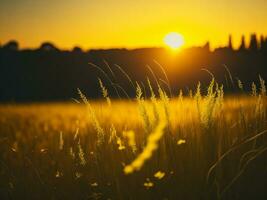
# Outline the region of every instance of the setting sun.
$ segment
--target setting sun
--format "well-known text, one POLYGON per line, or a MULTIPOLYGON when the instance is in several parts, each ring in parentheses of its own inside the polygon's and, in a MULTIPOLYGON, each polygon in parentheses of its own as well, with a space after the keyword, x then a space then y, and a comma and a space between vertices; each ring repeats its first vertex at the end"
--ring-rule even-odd
POLYGON ((184 39, 182 35, 174 32, 167 34, 164 39, 164 43, 168 46, 173 49, 177 49, 183 45, 184 43, 184 39))

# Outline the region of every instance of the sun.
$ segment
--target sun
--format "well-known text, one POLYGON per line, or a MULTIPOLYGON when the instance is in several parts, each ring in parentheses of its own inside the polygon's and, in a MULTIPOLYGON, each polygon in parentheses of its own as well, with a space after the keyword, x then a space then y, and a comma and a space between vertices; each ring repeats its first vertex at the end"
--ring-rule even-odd
POLYGON ((168 33, 164 38, 164 43, 169 47, 173 49, 177 49, 181 47, 184 43, 184 39, 182 35, 178 33, 174 32, 170 32, 172 33, 168 33))

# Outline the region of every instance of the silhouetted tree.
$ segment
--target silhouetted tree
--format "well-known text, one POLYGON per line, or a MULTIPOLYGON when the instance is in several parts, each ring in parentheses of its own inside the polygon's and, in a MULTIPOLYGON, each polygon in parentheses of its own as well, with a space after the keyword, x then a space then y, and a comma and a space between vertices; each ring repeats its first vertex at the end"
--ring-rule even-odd
POLYGON ((251 51, 257 51, 258 49, 258 43, 256 34, 251 34, 249 48, 247 48, 251 51))
POLYGON ((49 42, 46 42, 42 43, 39 49, 39 50, 46 51, 59 51, 58 48, 55 47, 55 45, 49 42))
POLYGON ((239 49, 241 51, 247 50, 246 49, 245 41, 245 37, 243 34, 241 38, 241 43, 239 49))
POLYGON ((260 37, 260 49, 263 49, 264 45, 264 36, 262 34, 260 37))
POLYGON ((3 49, 6 50, 17 51, 19 49, 19 45, 17 41, 13 40, 10 41, 4 45, 3 44, 3 49))
POLYGON ((228 48, 231 50, 233 50, 232 41, 232 35, 230 34, 228 38, 228 48))
POLYGON ((203 46, 203 50, 208 51, 210 51, 210 43, 209 42, 205 42, 207 43, 203 46))
POLYGON ((80 47, 76 46, 72 49, 72 52, 77 53, 83 53, 83 51, 80 47))
POLYGON ((267 37, 265 37, 262 35, 261 34, 260 41, 260 48, 262 51, 266 51, 267 49, 267 37))

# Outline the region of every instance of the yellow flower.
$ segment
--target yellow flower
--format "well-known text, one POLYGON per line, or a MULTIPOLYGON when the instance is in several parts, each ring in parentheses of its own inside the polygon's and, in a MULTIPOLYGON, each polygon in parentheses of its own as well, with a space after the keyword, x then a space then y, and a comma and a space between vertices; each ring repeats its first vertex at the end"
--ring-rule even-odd
POLYGON ((178 140, 177 143, 179 145, 187 143, 186 142, 186 140, 182 139, 178 140))
POLYGON ((149 178, 147 178, 147 182, 144 183, 144 187, 146 187, 148 189, 154 186, 154 183, 149 180, 149 178))
POLYGON ((117 141, 118 146, 119 144, 118 150, 122 150, 126 148, 125 147, 122 142, 122 141, 118 136, 117 141))
POLYGON ((89 184, 93 187, 97 187, 98 185, 98 183, 96 182, 89 184))
POLYGON ((160 171, 159 171, 155 173, 154 176, 155 178, 162 179, 165 175, 165 173, 160 171))

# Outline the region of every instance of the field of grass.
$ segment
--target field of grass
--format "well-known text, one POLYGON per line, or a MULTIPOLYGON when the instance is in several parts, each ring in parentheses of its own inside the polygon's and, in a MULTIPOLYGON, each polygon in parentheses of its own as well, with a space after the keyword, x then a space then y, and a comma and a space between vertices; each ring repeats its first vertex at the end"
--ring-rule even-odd
POLYGON ((110 99, 102 84, 102 88, 105 99, 101 101, 90 101, 79 91, 81 98, 80 103, 13 104, 0 105, 0 199, 154 199, 267 199, 267 140, 266 91, 263 83, 257 93, 255 87, 251 95, 224 96, 222 88, 211 82, 207 92, 201 95, 199 86, 192 96, 185 97, 181 95, 175 98, 168 98, 165 92, 159 88, 157 92, 150 91, 151 97, 145 99, 141 89, 137 84, 136 99, 130 100, 116 100, 110 99))

